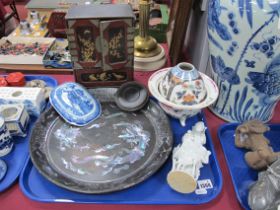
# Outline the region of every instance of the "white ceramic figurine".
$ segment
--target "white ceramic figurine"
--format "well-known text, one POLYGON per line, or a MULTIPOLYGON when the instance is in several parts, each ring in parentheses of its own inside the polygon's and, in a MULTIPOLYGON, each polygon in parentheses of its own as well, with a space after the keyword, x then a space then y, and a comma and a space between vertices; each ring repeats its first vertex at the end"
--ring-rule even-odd
POLYGON ((169 173, 167 177, 167 181, 171 188, 181 193, 189 193, 193 192, 196 188, 197 183, 196 183, 200 175, 200 168, 203 167, 203 164, 208 164, 209 160, 209 155, 212 153, 203 146, 206 142, 206 137, 205 132, 206 128, 203 122, 197 122, 192 128, 192 130, 190 130, 183 136, 182 140, 182 144, 174 148, 172 157, 173 161, 172 169, 169 173))

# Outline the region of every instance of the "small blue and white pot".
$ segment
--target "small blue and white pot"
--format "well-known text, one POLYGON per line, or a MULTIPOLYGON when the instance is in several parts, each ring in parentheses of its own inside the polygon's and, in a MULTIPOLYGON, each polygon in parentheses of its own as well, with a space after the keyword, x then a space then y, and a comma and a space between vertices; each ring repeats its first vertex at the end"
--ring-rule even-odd
POLYGON ((7 155, 11 151, 13 147, 13 143, 12 138, 6 125, 5 122, 4 118, 1 115, 0 118, 0 157, 7 155))
POLYGON ((26 109, 24 105, 22 104, 7 104, 3 105, 0 105, 0 115, 4 117, 5 123, 8 129, 11 136, 20 136, 25 137, 27 134, 27 128, 29 120, 30 119, 26 109))
POLYGON ((211 108, 214 113, 225 120, 232 122, 241 122, 253 119, 258 119, 265 122, 271 119, 275 107, 280 97, 280 41, 279 24, 280 0, 240 0, 236 1, 230 0, 209 0, 208 21, 208 32, 211 66, 213 71, 213 77, 219 88, 220 92, 218 100, 213 104, 211 108))

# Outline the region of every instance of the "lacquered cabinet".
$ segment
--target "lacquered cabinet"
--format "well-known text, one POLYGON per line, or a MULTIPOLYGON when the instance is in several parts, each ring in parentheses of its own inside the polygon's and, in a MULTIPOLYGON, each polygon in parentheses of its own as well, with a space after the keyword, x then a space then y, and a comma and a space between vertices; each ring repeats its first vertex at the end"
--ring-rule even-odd
POLYGON ((67 33, 69 44, 70 52, 72 59, 76 81, 88 87, 101 86, 118 86, 127 81, 133 80, 134 38, 134 23, 135 19, 134 14, 130 5, 124 4, 110 4, 108 5, 82 5, 71 8, 66 16, 67 26, 67 33))

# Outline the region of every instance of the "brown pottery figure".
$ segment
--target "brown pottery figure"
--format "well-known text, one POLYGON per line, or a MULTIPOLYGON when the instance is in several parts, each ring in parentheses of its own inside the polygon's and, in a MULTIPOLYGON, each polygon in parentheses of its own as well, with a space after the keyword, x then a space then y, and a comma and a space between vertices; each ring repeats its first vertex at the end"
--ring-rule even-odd
POLYGON ((256 120, 252 120, 242 124, 238 126, 235 132, 235 143, 236 147, 250 149, 248 150, 253 150, 245 154, 245 159, 248 165, 252 168, 258 170, 265 169, 269 165, 275 161, 280 154, 274 152, 272 148, 268 139, 263 135, 265 132, 270 130, 268 126, 264 125, 261 121, 256 120))

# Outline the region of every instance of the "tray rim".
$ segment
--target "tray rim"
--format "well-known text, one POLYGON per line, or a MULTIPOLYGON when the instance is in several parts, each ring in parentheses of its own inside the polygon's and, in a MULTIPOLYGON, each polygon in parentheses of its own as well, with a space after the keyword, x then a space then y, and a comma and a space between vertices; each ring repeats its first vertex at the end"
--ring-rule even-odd
MULTIPOLYGON (((25 182, 26 182, 24 178, 26 173, 30 174, 30 172, 34 167, 34 166, 29 156, 29 158, 21 173, 19 180, 20 188, 24 194, 26 196, 32 200, 37 202, 50 203, 65 203, 88 204, 112 204, 143 205, 196 205, 205 204, 217 198, 220 194, 222 190, 223 184, 223 178, 220 167, 217 157, 212 138, 209 129, 207 129, 206 132, 207 137, 209 140, 209 147, 213 156, 213 160, 215 163, 215 167, 217 171, 217 182, 219 182, 219 185, 217 185, 216 193, 199 203, 191 202, 186 202, 182 199, 181 201, 172 201, 172 202, 164 200, 159 201, 133 200, 134 201, 118 200, 119 201, 113 200, 109 201, 103 200, 91 200, 73 199, 73 200, 49 198, 41 198, 28 191, 25 186, 25 182), (29 164, 31 167, 29 170, 29 164)), ((206 118, 202 110, 202 112, 198 114, 201 115, 203 121, 208 128, 206 118)), ((35 168, 38 174, 48 181, 45 177, 41 175, 37 169, 35 168)), ((84 195, 90 195, 89 193, 84 195)), ((152 101, 154 99, 151 97, 152 101)), ((148 178, 149 180, 152 176, 148 178)))
MULTIPOLYGON (((0 185, 0 193, 3 192, 13 185, 17 179, 20 175, 22 171, 24 168, 25 164, 28 159, 29 155, 28 151, 21 157, 25 160, 23 160, 21 165, 15 172, 17 173, 15 173, 16 175, 11 179, 10 180, 6 186, 2 187, 1 186, 1 182, 0 185)), ((9 165, 6 163, 7 165, 7 170, 11 170, 9 165)), ((28 141, 27 137, 24 137, 23 141, 28 141)), ((30 130, 29 133, 31 130, 32 128, 29 127, 28 129, 30 130)), ((26 142, 24 142, 24 144, 29 144, 26 142)), ((5 179, 7 174, 6 174, 3 180, 5 179)), ((10 152, 14 152, 13 150, 14 150, 13 148, 12 151, 10 152)), ((7 162, 5 160, 3 161, 7 162)), ((15 144, 14 146, 16 146, 15 144)))
MULTIPOLYGON (((20 176, 22 171, 24 170, 26 163, 29 159, 29 151, 27 150, 21 165, 22 165, 16 172, 17 175, 13 177, 9 183, 4 187, 2 189, 1 185, 1 181, 0 184, 0 193, 3 192, 12 186, 20 176)), ((53 87, 56 87, 58 84, 57 80, 54 78, 50 76, 46 75, 25 75, 25 78, 29 80, 28 81, 36 79, 40 79, 45 81, 47 80, 52 82, 53 84, 52 88, 53 87)), ((29 127, 28 129, 29 131, 27 132, 32 132, 32 128, 37 120, 37 118, 34 118, 34 121, 32 127, 29 127)), ((25 144, 29 144, 29 141, 28 136, 26 137, 24 137, 23 140, 25 144)), ((8 170, 10 170, 10 166, 8 165, 7 164, 8 170)), ((7 74, 3 74, 3 76, 7 76, 7 74)), ((27 125, 30 126, 32 125, 27 125)), ((4 178, 5 180, 5 177, 4 178)))

